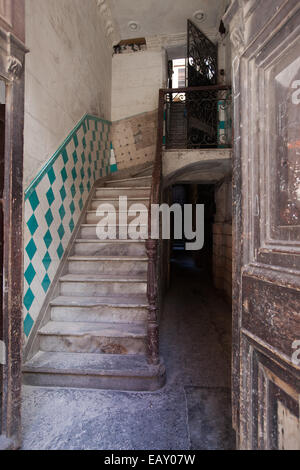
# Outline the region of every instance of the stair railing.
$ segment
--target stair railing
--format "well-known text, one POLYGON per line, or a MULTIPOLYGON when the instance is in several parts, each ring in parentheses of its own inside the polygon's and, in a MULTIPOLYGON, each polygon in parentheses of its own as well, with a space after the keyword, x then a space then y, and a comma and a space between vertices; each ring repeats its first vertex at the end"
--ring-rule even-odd
POLYGON ((166 119, 166 149, 193 149, 227 147, 231 147, 231 87, 226 85, 212 85, 208 86, 182 88, 165 90, 166 96, 166 109, 165 113, 166 119))
POLYGON ((159 94, 158 119, 157 133, 156 152, 152 177, 152 181, 149 212, 149 235, 146 244, 147 255, 149 259, 148 264, 147 294, 148 300, 148 330, 147 334, 148 342, 148 360, 150 364, 156 365, 160 363, 159 352, 159 326, 158 322, 159 302, 159 240, 152 239, 152 227, 151 208, 153 204, 161 204, 162 176, 162 156, 163 148, 164 124, 165 90, 160 89, 159 94))

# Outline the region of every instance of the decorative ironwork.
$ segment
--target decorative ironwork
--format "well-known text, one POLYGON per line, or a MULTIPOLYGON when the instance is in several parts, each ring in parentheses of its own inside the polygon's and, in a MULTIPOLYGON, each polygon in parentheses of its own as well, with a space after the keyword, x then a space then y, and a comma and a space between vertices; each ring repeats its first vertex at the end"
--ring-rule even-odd
POLYGON ((188 42, 187 55, 188 59, 187 76, 188 86, 190 87, 216 85, 217 83, 218 61, 218 46, 214 44, 188 19, 188 42))
MULTIPOLYGON (((197 91, 188 94, 186 102, 187 132, 187 140, 188 144, 187 148, 210 147, 217 145, 217 137, 218 133, 217 129, 218 115, 218 93, 214 91, 197 91)), ((188 44, 187 53, 188 55, 187 76, 188 87, 195 87, 212 86, 217 84, 218 66, 218 46, 214 44, 189 20, 188 23, 188 44)))
POLYGON ((166 148, 187 148, 185 149, 231 147, 231 92, 230 87, 222 86, 213 86, 211 87, 199 87, 168 90, 165 95, 165 140, 166 148))

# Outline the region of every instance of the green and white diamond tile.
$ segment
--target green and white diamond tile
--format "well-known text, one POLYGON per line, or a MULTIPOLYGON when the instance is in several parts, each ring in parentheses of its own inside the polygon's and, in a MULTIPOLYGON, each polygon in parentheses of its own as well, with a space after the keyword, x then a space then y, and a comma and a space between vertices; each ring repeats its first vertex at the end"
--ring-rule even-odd
POLYGON ((24 274, 24 331, 27 339, 38 317, 50 287, 80 216, 95 181, 109 174, 111 170, 111 142, 110 137, 111 123, 86 114, 31 184, 25 193, 24 274))

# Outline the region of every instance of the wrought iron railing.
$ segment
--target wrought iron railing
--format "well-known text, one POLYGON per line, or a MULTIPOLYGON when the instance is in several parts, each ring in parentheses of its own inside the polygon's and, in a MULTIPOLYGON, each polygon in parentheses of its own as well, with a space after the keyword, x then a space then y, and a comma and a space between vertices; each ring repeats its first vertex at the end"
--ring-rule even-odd
POLYGON ((231 104, 231 88, 227 86, 210 86, 206 87, 197 87, 165 90, 165 98, 164 102, 165 112, 165 149, 185 148, 187 149, 208 148, 225 148, 231 147, 231 131, 232 127, 231 104))
MULTIPOLYGON (((170 148, 170 130, 172 115, 176 117, 173 122, 179 123, 184 119, 183 124, 179 125, 177 132, 177 141, 179 136, 183 139, 179 143, 185 148, 231 147, 231 106, 230 87, 224 86, 205 87, 174 89, 160 89, 159 94, 158 121, 156 151, 152 180, 150 204, 162 204, 162 157, 164 148, 170 148), (224 137, 220 137, 217 125, 221 111, 229 115, 225 125, 220 126, 225 130, 224 137), (195 141, 192 133, 193 129, 201 130, 202 134, 195 141), (206 123, 207 128, 203 126, 199 129, 198 121, 206 123), (197 127, 193 120, 197 120, 197 127), (178 108, 174 111, 174 106, 178 108)), ((148 303, 148 360, 150 364, 156 365, 160 363, 159 352, 159 327, 158 323, 160 298, 160 287, 159 240, 151 239, 151 230, 152 222, 150 209, 149 214, 149 236, 146 244, 147 254, 149 259, 148 266, 147 291, 148 303)))

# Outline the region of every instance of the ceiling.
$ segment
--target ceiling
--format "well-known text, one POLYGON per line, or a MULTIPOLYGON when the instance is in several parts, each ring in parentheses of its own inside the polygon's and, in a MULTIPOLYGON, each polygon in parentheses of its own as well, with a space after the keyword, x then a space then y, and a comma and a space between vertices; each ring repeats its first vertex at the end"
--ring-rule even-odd
POLYGON ((218 31, 221 16, 224 12, 226 4, 229 0, 108 0, 113 17, 118 26, 121 37, 121 39, 126 39, 159 35, 173 35, 187 32, 187 19, 193 20, 203 31, 214 30, 218 31), (196 11, 205 12, 205 20, 198 22, 193 16, 196 11), (129 26, 130 22, 136 23, 138 27, 132 31, 129 26))

